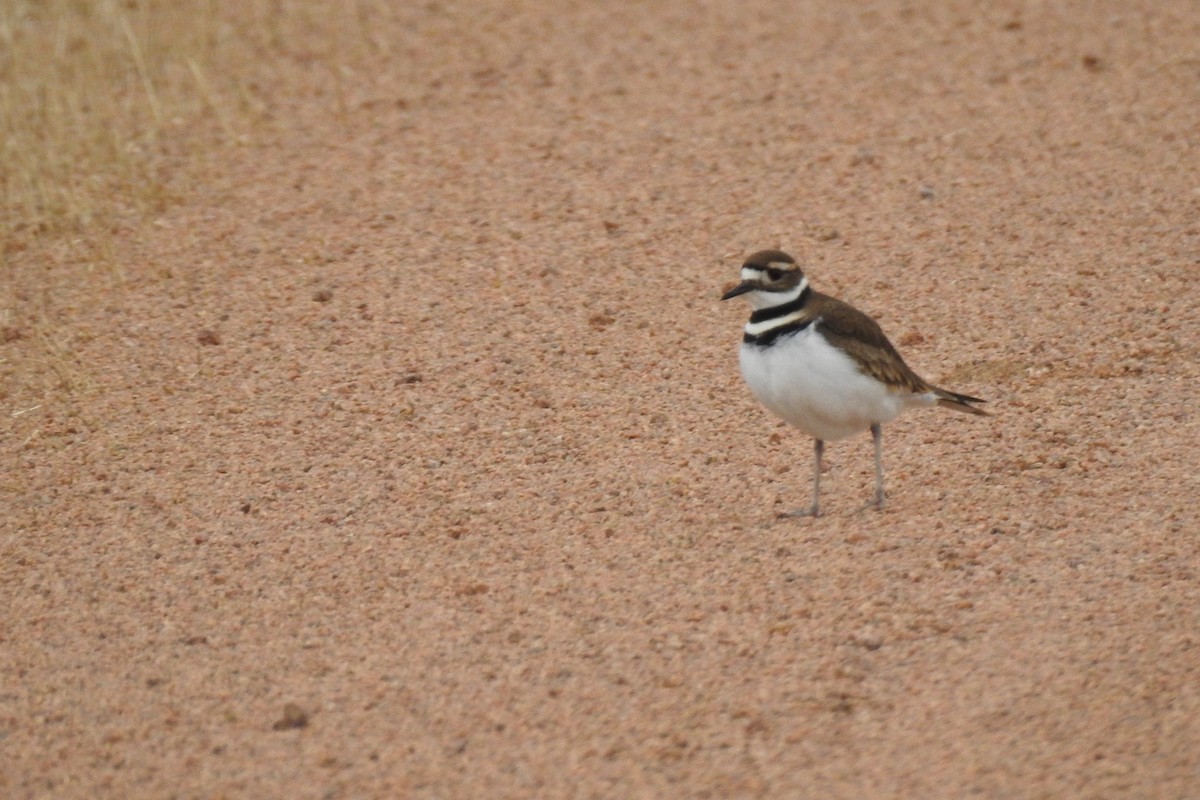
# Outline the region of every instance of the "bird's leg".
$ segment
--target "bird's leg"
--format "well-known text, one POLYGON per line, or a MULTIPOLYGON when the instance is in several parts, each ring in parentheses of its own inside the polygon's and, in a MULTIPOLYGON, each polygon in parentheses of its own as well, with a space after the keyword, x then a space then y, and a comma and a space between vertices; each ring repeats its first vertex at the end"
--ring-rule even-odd
POLYGON ((814 446, 814 453, 815 457, 813 487, 813 497, 810 512, 811 516, 815 518, 819 516, 819 501, 820 481, 822 469, 822 460, 824 448, 824 441, 816 438, 814 446))
POLYGON ((875 470, 876 474, 875 497, 875 505, 877 510, 882 510, 884 507, 884 487, 882 457, 882 429, 880 423, 873 423, 871 426, 871 432, 873 437, 875 453, 875 470))
POLYGON ((791 517, 805 517, 810 516, 815 518, 819 516, 819 501, 820 479, 822 468, 822 459, 824 448, 824 441, 817 438, 814 442, 814 449, 815 459, 813 485, 813 496, 811 508, 779 514, 780 518, 791 517))

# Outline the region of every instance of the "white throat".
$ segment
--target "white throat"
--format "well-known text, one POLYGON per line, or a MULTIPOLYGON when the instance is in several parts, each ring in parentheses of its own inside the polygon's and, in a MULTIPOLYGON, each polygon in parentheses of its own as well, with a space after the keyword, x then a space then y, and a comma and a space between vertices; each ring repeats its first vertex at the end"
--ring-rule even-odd
POLYGON ((786 304, 797 299, 809 285, 807 277, 803 277, 798 285, 788 292, 771 292, 759 290, 748 292, 745 296, 752 307, 756 310, 766 309, 786 304))

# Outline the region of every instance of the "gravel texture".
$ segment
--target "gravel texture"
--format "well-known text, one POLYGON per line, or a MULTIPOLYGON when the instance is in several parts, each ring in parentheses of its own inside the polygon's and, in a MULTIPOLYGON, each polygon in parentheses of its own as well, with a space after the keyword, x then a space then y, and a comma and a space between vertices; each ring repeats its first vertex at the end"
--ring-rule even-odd
POLYGON ((0 574, 0 791, 5 798, 409 797, 850 798, 1195 797, 1200 785, 1200 421, 1194 396, 1200 375, 1200 59, 1200 15, 1191 1, 1068 3, 558 3, 421 4, 378 18, 379 70, 333 78, 314 69, 309 92, 262 89, 275 125, 242 146, 179 156, 211 160, 206 178, 160 217, 116 236, 121 281, 93 276, 53 243, 12 255, 5 282, 0 574), (869 434, 829 446, 820 520, 774 518, 808 502, 812 443, 760 410, 742 384, 735 357, 746 308, 717 300, 749 251, 782 246, 803 262, 814 286, 874 314, 917 371, 943 386, 989 399, 990 419, 935 410, 910 412, 884 429, 889 507, 864 512, 874 478, 869 434))

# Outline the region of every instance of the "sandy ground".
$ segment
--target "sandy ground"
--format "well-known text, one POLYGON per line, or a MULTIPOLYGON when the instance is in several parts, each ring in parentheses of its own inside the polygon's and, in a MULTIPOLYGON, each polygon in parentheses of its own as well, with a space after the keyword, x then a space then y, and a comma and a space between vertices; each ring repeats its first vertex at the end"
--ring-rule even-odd
POLYGON ((1190 0, 1135 3, 843 3, 563 4, 427 4, 371 21, 372 34, 389 43, 375 72, 343 75, 337 91, 302 56, 274 66, 294 79, 263 88, 275 125, 242 147, 188 151, 180 159, 208 160, 204 181, 180 182, 178 206, 117 236, 120 281, 68 261, 54 241, 14 255, 5 282, 0 569, 0 794, 7 798, 413 797, 1107 798, 1200 796, 1200 424, 1194 394, 1200 374, 1200 13, 1190 0), (775 513, 807 503, 812 444, 759 409, 741 383, 735 357, 746 308, 717 300, 746 253, 781 246, 801 258, 814 285, 873 313, 919 372, 950 388, 988 398, 993 418, 915 411, 884 429, 890 507, 863 512, 873 477, 869 435, 830 446, 823 519, 775 521, 775 513))

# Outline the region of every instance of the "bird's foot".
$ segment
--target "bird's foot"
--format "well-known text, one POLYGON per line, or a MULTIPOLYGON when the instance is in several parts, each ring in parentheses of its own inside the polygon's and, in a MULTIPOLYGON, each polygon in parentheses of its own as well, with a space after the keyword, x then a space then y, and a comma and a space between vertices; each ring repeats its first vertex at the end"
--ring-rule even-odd
POLYGON ((869 510, 873 510, 877 512, 882 512, 886 506, 882 496, 879 496, 860 507, 857 511, 857 513, 862 513, 869 510))
POLYGON ((788 512, 784 512, 777 514, 777 519, 799 518, 808 517, 816 518, 819 517, 819 508, 816 504, 808 508, 795 510, 788 512))

